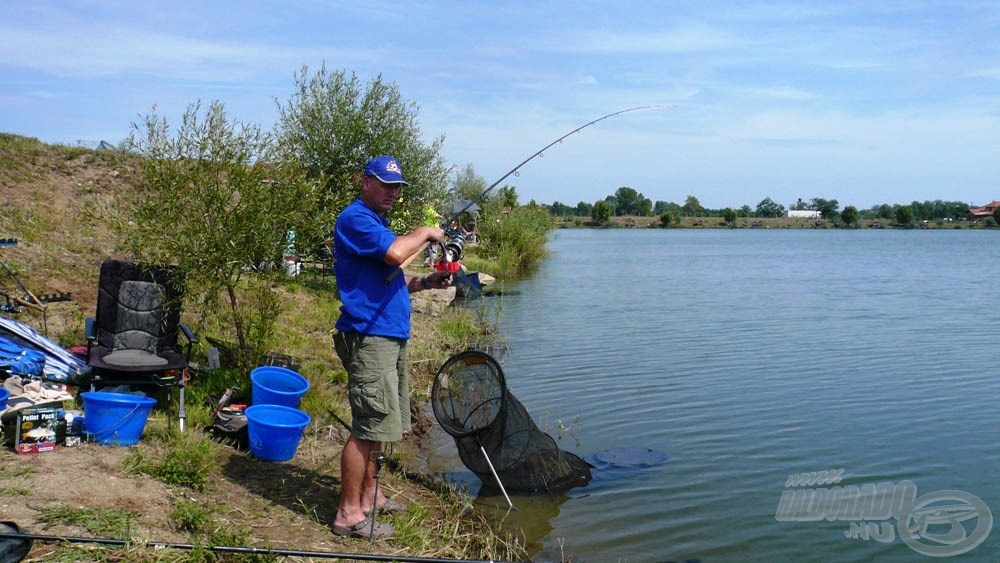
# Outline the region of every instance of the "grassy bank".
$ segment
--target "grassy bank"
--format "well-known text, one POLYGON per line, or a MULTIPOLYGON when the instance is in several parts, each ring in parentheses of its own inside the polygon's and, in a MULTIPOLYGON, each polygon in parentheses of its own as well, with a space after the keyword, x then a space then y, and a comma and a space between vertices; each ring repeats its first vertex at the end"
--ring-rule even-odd
MULTIPOLYGON (((158 561, 277 560, 276 556, 233 556, 202 549, 186 552, 148 549, 142 542, 152 540, 209 545, 246 545, 342 552, 370 552, 414 556, 483 559, 525 559, 517 540, 496 535, 467 498, 416 469, 432 421, 422 412, 411 436, 395 449, 381 479, 388 492, 412 502, 409 512, 391 517, 397 536, 370 548, 367 541, 338 538, 330 532, 339 489, 339 455, 347 434, 346 374, 333 350, 329 334, 340 308, 332 276, 321 268, 306 268, 299 277, 286 277, 279 269, 260 273, 280 298, 279 337, 270 353, 290 358, 312 385, 301 406, 313 418, 292 462, 265 464, 202 431, 211 423, 210 401, 231 385, 249 393, 248 374, 233 369, 204 369, 209 336, 227 339, 227 330, 193 303, 185 302, 184 320, 202 337, 195 354, 198 365, 187 388, 187 432, 178 432, 176 401, 167 401, 150 416, 142 442, 132 448, 112 448, 89 444, 34 456, 20 456, 0 451, 0 519, 14 521, 34 533, 133 539, 137 545, 126 548, 36 544, 31 560, 158 561)), ((100 221, 101 213, 124 190, 136 189, 126 181, 131 163, 115 153, 43 144, 20 136, 0 134, 0 239, 16 239, 18 244, 0 248, 0 259, 12 275, 0 274, 0 292, 22 297, 24 287, 36 295, 61 293, 71 297, 38 309, 21 306, 4 313, 43 332, 64 347, 83 345, 84 320, 95 312, 99 266, 106 258, 119 258, 114 234, 100 221)), ((416 405, 427 399, 437 368, 452 354, 488 337, 490 324, 474 311, 422 300, 417 303, 410 352, 416 405)))

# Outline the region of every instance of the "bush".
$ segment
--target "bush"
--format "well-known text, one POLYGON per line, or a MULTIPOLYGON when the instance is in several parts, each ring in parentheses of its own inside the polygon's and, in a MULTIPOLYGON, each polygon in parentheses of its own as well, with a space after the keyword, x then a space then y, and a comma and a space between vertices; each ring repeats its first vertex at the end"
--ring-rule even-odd
POLYGON ((535 206, 514 207, 507 213, 502 213, 498 208, 491 205, 484 212, 484 219, 478 223, 480 242, 477 252, 480 256, 493 262, 497 268, 495 275, 499 278, 515 276, 545 256, 546 250, 547 234, 554 226, 554 219, 545 209, 535 206))

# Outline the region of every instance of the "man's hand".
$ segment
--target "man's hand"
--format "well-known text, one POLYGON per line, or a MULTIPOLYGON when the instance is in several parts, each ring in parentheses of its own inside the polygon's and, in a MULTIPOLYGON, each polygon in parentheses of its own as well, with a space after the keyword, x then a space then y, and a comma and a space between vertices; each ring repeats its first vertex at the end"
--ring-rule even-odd
POLYGON ((436 271, 426 276, 428 289, 444 289, 452 285, 453 277, 451 272, 445 271, 436 271))

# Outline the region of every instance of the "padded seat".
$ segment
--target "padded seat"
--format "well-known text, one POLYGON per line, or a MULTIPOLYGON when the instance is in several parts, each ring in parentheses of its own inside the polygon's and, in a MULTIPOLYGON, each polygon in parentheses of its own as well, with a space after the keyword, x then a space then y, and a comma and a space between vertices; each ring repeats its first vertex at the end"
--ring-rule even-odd
POLYGON ((183 276, 174 266, 141 264, 117 260, 107 260, 101 266, 96 316, 87 319, 86 334, 88 345, 87 356, 91 371, 91 389, 111 385, 150 385, 179 388, 179 411, 180 427, 183 432, 185 419, 184 392, 192 346, 197 340, 193 333, 180 319, 183 290, 183 276), (178 334, 183 334, 186 340, 182 347, 179 342, 178 334))

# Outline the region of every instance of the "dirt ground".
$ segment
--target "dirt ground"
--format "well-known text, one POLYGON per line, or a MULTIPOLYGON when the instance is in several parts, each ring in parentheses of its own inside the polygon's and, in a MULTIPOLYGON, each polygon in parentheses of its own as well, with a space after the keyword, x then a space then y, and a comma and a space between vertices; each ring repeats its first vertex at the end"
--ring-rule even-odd
MULTIPOLYGON (((150 542, 195 543, 188 534, 172 526, 169 518, 183 499, 202 509, 215 529, 243 534, 241 545, 277 549, 331 553, 440 556, 440 546, 399 545, 391 539, 370 544, 366 539, 342 538, 332 533, 334 512, 338 503, 341 450, 348 436, 346 427, 338 423, 325 426, 309 425, 293 460, 279 463, 264 462, 221 441, 217 441, 217 472, 203 493, 181 486, 172 486, 147 475, 125 471, 123 462, 136 452, 146 459, 160 460, 167 447, 161 440, 145 438, 152 431, 176 428, 177 420, 167 411, 156 408, 149 417, 143 439, 136 446, 122 447, 85 443, 72 447, 58 446, 54 451, 18 456, 9 448, 0 448, 0 521, 14 522, 27 533, 53 536, 106 537, 76 526, 53 522, 53 516, 66 508, 114 509, 131 514, 130 537, 150 542)), ((423 411, 417 415, 412 433, 389 453, 399 466, 386 464, 380 475, 380 484, 389 496, 418 503, 426 512, 419 515, 429 521, 453 516, 434 512, 441 502, 440 489, 426 473, 428 438, 434 419, 423 411)), ((415 335, 432 330, 433 318, 453 297, 453 292, 430 292, 415 295, 413 324, 415 335)), ((51 333, 61 332, 78 303, 54 303, 49 305, 48 328, 51 333)), ((55 556, 56 542, 36 542, 27 561, 46 561, 55 556)), ((99 545, 77 544, 93 551, 95 560, 107 556, 99 545)), ((37 317, 25 316, 22 321, 39 329, 37 317)), ((206 431, 189 425, 184 434, 192 435, 206 431)), ((291 557, 290 561, 307 561, 311 558, 291 557)), ((382 521, 393 521, 394 517, 384 516, 382 521)))
MULTIPOLYGON (((348 553, 369 553, 369 544, 366 540, 340 538, 330 532, 339 489, 339 451, 345 435, 340 429, 329 427, 315 431, 301 445, 294 460, 282 463, 263 462, 229 447, 220 448, 219 473, 204 493, 169 485, 145 475, 124 473, 121 466, 133 448, 88 444, 31 455, 17 455, 8 450, 0 452, 0 520, 13 521, 28 533, 48 535, 93 536, 79 527, 50 523, 52 511, 66 506, 121 510, 133 515, 131 537, 152 542, 191 543, 190 536, 174 531, 168 520, 179 498, 203 505, 217 526, 248 532, 247 545, 284 549, 348 553)), ((390 495, 411 500, 429 500, 431 492, 407 482, 400 474, 384 469, 380 481, 390 495)), ((37 542, 28 560, 42 560, 56 545, 37 542)), ((399 553, 390 540, 376 542, 375 553, 399 553)), ((156 448, 144 443, 133 447, 156 448)))
MULTIPOLYGON (((131 514, 131 538, 152 542, 193 543, 190 536, 171 525, 170 517, 182 499, 202 508, 217 529, 245 533, 244 545, 299 551, 427 556, 421 549, 398 545, 391 539, 370 544, 366 539, 345 539, 332 533, 333 519, 338 500, 340 453, 348 434, 345 426, 335 425, 308 428, 292 461, 277 463, 264 462, 219 440, 216 449, 218 470, 204 493, 182 486, 172 486, 147 475, 125 472, 123 461, 137 453, 147 459, 160 459, 166 447, 161 441, 142 439, 136 446, 124 447, 85 443, 72 447, 59 446, 53 451, 20 456, 8 448, 0 448, 0 521, 12 521, 31 534, 93 538, 95 534, 80 527, 53 522, 53 515, 65 508, 117 509, 131 514)), ((416 501, 431 511, 440 500, 438 491, 422 467, 431 419, 423 414, 415 426, 415 431, 390 454, 402 465, 383 467, 379 480, 388 495, 411 502, 416 501)), ((151 428, 165 428, 178 423, 165 411, 154 409, 146 426, 147 435, 151 428)), ((48 561, 57 544, 36 542, 27 561, 48 561)), ((206 429, 187 427, 185 434, 200 433, 206 429)), ((385 522, 397 517, 382 516, 385 522)), ((288 560, 311 560, 295 557, 288 560)))
MULTIPOLYGON (((21 456, 9 448, 0 448, 0 521, 14 522, 27 533, 52 536, 109 538, 108 533, 60 523, 54 516, 68 509, 113 509, 130 514, 129 537, 135 540, 188 544, 205 542, 177 529, 169 520, 182 500, 192 503, 208 516, 211 530, 240 535, 239 545, 284 550, 347 554, 373 554, 425 557, 458 557, 439 541, 377 541, 371 546, 366 539, 342 538, 332 533, 334 513, 338 502, 341 451, 348 435, 345 427, 337 423, 325 426, 309 425, 293 460, 280 463, 266 463, 221 441, 215 448, 217 471, 204 492, 168 484, 144 474, 125 471, 123 461, 137 453, 147 460, 160 460, 168 447, 161 440, 145 438, 130 448, 85 443, 74 447, 59 446, 53 451, 21 456)), ((431 416, 418 415, 413 433, 390 454, 401 465, 384 467, 379 480, 388 495, 420 505, 416 515, 381 517, 398 527, 426 527, 456 518, 457 511, 440 510, 443 499, 439 488, 426 474, 425 464, 428 433, 434 423, 431 416)), ((422 299, 414 302, 414 333, 430 331, 434 312, 445 306, 449 296, 441 294, 437 300, 422 299)), ((50 304, 47 322, 50 334, 63 332, 79 302, 50 304)), ((136 561, 134 551, 111 557, 106 546, 80 543, 75 545, 93 555, 93 561, 136 561)), ((54 542, 36 542, 26 561, 63 561, 54 542)), ((151 414, 145 431, 175 427, 177 422, 167 411, 156 408, 151 414)), ((22 321, 40 330, 39 318, 27 316, 22 321)), ((289 557, 290 561, 328 560, 328 558, 289 557)), ((184 434, 195 435, 206 430, 189 426, 184 434)), ((163 561, 178 561, 178 551, 163 561)))

